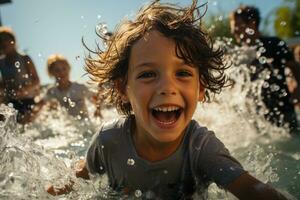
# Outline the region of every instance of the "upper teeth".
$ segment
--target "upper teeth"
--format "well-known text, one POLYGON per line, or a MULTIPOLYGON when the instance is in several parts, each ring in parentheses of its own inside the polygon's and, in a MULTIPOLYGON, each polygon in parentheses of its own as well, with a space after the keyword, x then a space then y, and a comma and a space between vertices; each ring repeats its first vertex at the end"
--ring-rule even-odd
POLYGON ((158 111, 167 112, 179 110, 180 108, 176 106, 171 106, 167 107, 155 107, 154 110, 158 111))

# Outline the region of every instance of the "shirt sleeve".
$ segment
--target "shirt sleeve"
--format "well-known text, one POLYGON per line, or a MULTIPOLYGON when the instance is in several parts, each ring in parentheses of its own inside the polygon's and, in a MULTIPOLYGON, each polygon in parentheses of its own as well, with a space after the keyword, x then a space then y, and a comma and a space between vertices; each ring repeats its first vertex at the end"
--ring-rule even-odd
POLYGON ((220 187, 226 187, 245 172, 245 171, 241 165, 236 159, 231 156, 229 152, 225 147, 223 143, 216 137, 214 133, 203 128, 205 133, 198 136, 193 143, 192 147, 193 155, 193 164, 196 171, 197 177, 207 183, 214 182, 220 187))
POLYGON ((46 92, 43 98, 44 98, 44 100, 48 101, 54 99, 55 99, 54 91, 53 88, 49 88, 46 92))
POLYGON ((100 133, 95 134, 93 137, 91 144, 88 149, 86 156, 86 163, 89 173, 94 174, 101 174, 105 173, 104 157, 103 150, 103 146, 101 143, 101 136, 100 138, 101 130, 100 133))

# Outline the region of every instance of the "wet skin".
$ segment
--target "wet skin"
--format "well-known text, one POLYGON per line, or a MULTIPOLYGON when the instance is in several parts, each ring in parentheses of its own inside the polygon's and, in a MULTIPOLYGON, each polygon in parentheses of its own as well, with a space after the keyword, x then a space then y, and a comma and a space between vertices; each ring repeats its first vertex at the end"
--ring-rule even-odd
POLYGON ((156 161, 164 159, 174 152, 180 144, 185 129, 191 120, 197 105, 198 101, 203 99, 204 95, 204 88, 200 85, 198 68, 188 65, 181 59, 176 56, 175 49, 175 42, 165 37, 157 31, 151 31, 138 41, 132 47, 129 61, 128 80, 124 98, 128 99, 132 106, 135 117, 136 127, 134 133, 134 140, 136 149, 140 156, 150 161, 156 161), (164 110, 174 110, 174 112, 161 112, 164 110))

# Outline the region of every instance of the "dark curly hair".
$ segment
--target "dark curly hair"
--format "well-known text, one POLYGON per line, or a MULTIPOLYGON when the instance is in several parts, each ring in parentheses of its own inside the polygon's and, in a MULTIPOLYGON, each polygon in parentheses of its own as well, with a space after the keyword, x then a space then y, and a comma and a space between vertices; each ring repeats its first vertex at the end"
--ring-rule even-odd
POLYGON ((245 22, 247 24, 251 23, 255 23, 255 24, 258 29, 261 20, 260 13, 258 8, 253 6, 242 5, 230 13, 230 18, 234 19, 238 17, 240 17, 244 23, 245 22))
POLYGON ((114 104, 119 112, 127 115, 131 114, 132 109, 130 103, 123 103, 121 99, 122 91, 124 91, 127 83, 127 77, 130 54, 132 46, 147 33, 152 30, 157 30, 166 37, 172 39, 176 45, 176 55, 187 63, 199 68, 200 84, 206 88, 205 99, 209 99, 209 93, 219 93, 226 83, 227 79, 223 71, 228 67, 223 62, 223 51, 220 49, 214 49, 211 38, 200 28, 200 21, 203 15, 200 14, 200 9, 207 4, 197 6, 197 0, 193 0, 192 4, 188 7, 180 7, 177 5, 165 3, 163 4, 156 0, 149 5, 141 8, 133 21, 129 20, 123 21, 110 38, 107 43, 108 47, 103 51, 98 47, 95 58, 90 55, 85 59, 86 65, 86 69, 91 79, 99 85, 108 103, 114 104))
POLYGON ((16 40, 15 35, 11 28, 4 26, 0 26, 0 43, 4 42, 5 41, 10 40, 15 42, 16 40))

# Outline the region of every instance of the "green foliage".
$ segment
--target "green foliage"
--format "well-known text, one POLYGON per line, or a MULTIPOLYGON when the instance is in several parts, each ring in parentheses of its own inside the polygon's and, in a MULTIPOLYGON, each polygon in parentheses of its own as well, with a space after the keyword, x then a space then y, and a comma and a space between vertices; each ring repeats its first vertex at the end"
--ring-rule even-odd
POLYGON ((285 0, 286 4, 286 5, 281 6, 276 9, 275 16, 274 28, 278 36, 284 38, 289 38, 293 37, 298 36, 300 35, 300 0, 285 0))
POLYGON ((208 16, 208 19, 205 19, 204 24, 204 26, 210 34, 213 39, 218 38, 216 37, 225 38, 223 37, 228 38, 232 37, 232 36, 230 32, 230 28, 229 19, 227 15, 223 14, 219 15, 220 16, 212 15, 208 16))

